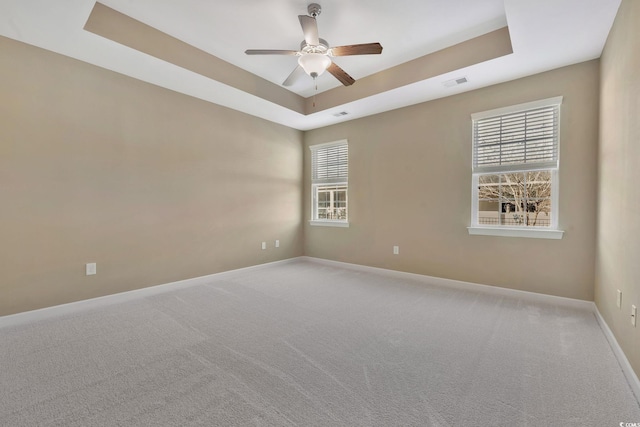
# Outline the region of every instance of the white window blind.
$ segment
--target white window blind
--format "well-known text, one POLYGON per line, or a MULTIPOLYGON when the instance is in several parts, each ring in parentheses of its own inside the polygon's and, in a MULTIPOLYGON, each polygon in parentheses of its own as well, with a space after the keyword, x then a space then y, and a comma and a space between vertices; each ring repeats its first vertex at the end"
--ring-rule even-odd
POLYGON ((339 141, 341 142, 311 146, 312 156, 312 183, 330 183, 347 182, 348 178, 348 146, 347 141, 339 141))
MULTIPOLYGON (((548 104, 518 111, 511 111, 500 114, 489 112, 473 116, 473 173, 519 170, 520 171, 547 168, 557 168, 559 155, 558 139, 559 131, 559 112, 561 97, 548 104)), ((546 101, 534 103, 539 104, 546 101)))

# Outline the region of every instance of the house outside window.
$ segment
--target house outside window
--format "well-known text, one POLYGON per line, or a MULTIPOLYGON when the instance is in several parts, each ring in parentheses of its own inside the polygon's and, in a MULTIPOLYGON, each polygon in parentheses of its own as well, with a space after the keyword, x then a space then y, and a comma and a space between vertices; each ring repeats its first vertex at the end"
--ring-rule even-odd
POLYGON ((311 225, 348 227, 348 144, 346 140, 310 146, 312 157, 312 212, 311 225))
POLYGON ((558 229, 558 190, 560 109, 562 96, 509 107, 473 114, 472 216, 469 234, 493 235, 518 237, 561 238, 563 232, 558 229))

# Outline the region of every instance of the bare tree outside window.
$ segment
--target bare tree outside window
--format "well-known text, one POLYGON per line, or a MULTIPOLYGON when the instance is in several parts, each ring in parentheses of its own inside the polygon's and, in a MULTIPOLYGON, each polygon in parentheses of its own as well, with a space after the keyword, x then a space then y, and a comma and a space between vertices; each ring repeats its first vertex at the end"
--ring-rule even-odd
POLYGON ((537 226, 549 226, 551 219, 551 195, 552 187, 551 172, 547 170, 533 171, 480 175, 478 183, 478 223, 492 225, 537 226))

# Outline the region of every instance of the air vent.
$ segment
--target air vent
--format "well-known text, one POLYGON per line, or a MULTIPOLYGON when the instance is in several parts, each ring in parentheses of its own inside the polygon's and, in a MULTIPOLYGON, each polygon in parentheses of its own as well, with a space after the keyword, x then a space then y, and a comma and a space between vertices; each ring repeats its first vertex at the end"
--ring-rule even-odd
POLYGON ((348 115, 348 112, 344 111, 340 111, 342 112, 334 113, 333 116, 335 117, 339 117, 343 116, 348 115))
POLYGON ((469 82, 468 81, 466 77, 461 77, 453 79, 444 82, 443 85, 446 87, 450 87, 465 83, 469 82))

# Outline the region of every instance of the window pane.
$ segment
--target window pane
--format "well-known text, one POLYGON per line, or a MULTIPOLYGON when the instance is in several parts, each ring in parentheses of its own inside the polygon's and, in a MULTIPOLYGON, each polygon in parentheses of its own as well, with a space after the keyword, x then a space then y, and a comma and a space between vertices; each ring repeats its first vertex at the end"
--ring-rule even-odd
POLYGON ((316 186, 317 214, 317 219, 338 220, 347 220, 347 186, 342 184, 337 185, 322 185, 316 186))
POLYGON ((318 189, 317 196, 318 205, 317 207, 318 219, 327 219, 327 213, 330 207, 330 192, 324 190, 318 189))
POLYGON ((502 174, 480 175, 478 190, 478 208, 477 217, 479 225, 492 225, 540 227, 547 227, 551 225, 551 173, 548 169, 544 171, 518 172, 502 174))
POLYGON ((525 220, 523 214, 523 207, 525 204, 525 196, 524 173, 509 173, 500 175, 501 187, 501 197, 502 205, 501 224, 508 226, 521 226, 525 225, 525 220))
POLYGON ((532 171, 526 173, 527 209, 527 225, 532 226, 551 226, 551 173, 548 171, 532 171))
POLYGON ((347 200, 346 196, 346 190, 341 189, 337 189, 334 193, 334 209, 333 213, 334 215, 334 219, 342 219, 340 220, 346 219, 347 200))
POLYGON ((479 175, 478 200, 478 223, 485 225, 500 225, 500 180, 499 175, 479 175))

